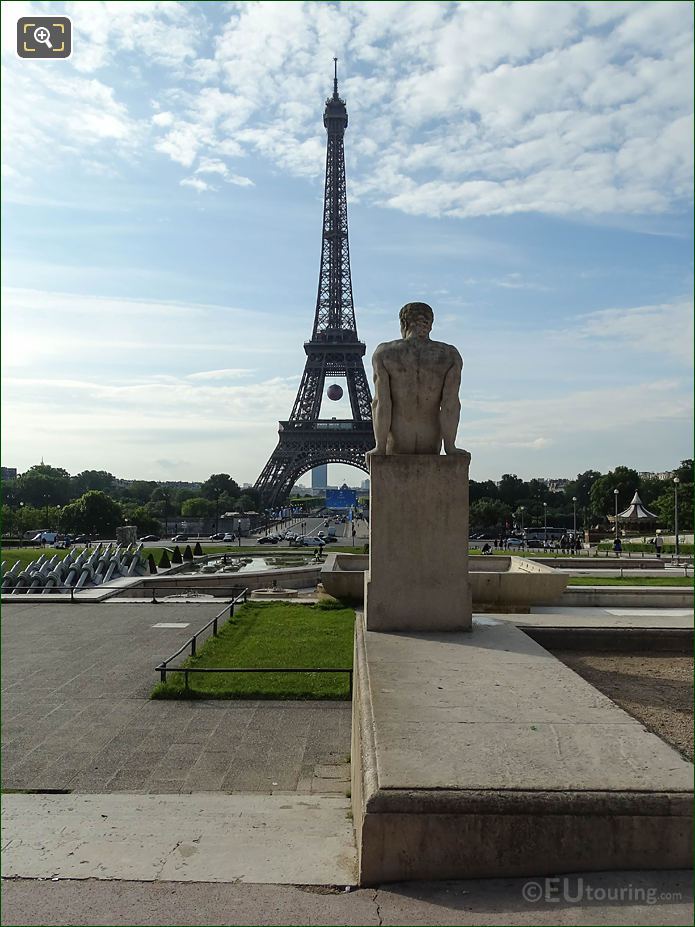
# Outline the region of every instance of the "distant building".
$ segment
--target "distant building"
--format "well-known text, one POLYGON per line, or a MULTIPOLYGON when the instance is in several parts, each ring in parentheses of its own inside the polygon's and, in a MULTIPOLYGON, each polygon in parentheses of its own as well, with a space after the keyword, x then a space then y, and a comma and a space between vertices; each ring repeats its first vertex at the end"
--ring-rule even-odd
POLYGON ((541 482, 545 484, 551 492, 562 492, 571 481, 565 478, 541 478, 541 482))
POLYGON ((367 479, 363 480, 361 484, 361 490, 365 491, 369 491, 370 487, 370 481, 367 477, 367 479))
POLYGON ((328 472, 328 464, 324 464, 313 469, 311 478, 312 480, 312 488, 324 490, 327 488, 328 472))
POLYGON ((17 475, 17 468, 7 467, 0 467, 0 478, 3 480, 16 479, 17 475))
POLYGON ((638 476, 642 479, 656 479, 664 481, 673 479, 674 475, 674 471, 653 472, 649 471, 643 471, 638 473, 638 476))

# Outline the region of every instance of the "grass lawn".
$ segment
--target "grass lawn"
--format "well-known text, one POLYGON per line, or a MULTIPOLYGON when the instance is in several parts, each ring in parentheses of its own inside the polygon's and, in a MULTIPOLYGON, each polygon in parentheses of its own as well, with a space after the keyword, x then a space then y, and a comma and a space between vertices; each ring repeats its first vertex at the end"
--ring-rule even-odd
POLYGON ((21 548, 14 548, 2 549, 1 561, 5 561, 7 570, 9 570, 18 559, 21 563, 23 569, 39 557, 43 552, 49 560, 57 555, 62 559, 69 552, 63 549, 57 549, 50 547, 43 548, 39 547, 25 547, 21 548))
MULTIPOLYGON (((184 665, 194 667, 352 667, 354 612, 351 608, 279 602, 267 603, 249 602, 238 610, 234 618, 223 625, 218 637, 208 639, 194 658, 189 658, 184 665)), ((260 673, 227 674, 219 673, 191 674, 189 678, 190 689, 185 690, 182 673, 172 673, 166 684, 158 683, 150 694, 152 698, 287 699, 349 699, 349 676, 345 673, 308 673, 304 674, 260 673)))
POLYGON ((660 577, 631 576, 615 577, 598 576, 576 576, 569 579, 569 586, 621 586, 684 587, 693 587, 693 579, 685 577, 674 577, 670 576, 660 577))

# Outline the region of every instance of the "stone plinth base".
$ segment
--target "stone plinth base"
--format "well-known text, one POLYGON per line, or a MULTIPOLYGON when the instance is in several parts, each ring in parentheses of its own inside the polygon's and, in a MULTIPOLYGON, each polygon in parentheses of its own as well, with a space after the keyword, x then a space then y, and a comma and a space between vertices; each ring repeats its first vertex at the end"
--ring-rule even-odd
POLYGON ((393 455, 370 458, 370 512, 369 569, 365 577, 365 609, 367 629, 382 631, 411 630, 465 630, 471 627, 471 594, 468 575, 468 472, 470 455, 463 453, 459 455, 393 455))
POLYGON ((353 706, 352 797, 358 852, 360 885, 374 885, 389 881, 534 876, 583 871, 688 868, 692 859, 692 765, 512 624, 486 617, 476 618, 473 633, 374 634, 357 622, 353 706))

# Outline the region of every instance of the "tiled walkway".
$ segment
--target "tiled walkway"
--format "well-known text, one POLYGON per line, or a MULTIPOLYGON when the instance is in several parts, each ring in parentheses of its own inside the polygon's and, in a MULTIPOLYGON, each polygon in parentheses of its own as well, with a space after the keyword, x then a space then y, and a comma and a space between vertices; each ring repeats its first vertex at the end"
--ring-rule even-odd
POLYGON ((152 668, 220 610, 220 603, 200 605, 101 604, 87 605, 13 603, 3 607, 2 645, 3 722, 2 729, 2 784, 4 788, 47 790, 68 789, 81 792, 136 791, 159 793, 215 790, 248 792, 259 791, 345 792, 349 775, 350 705, 346 702, 200 701, 151 701, 148 697, 157 677, 152 668), (160 623, 189 623, 187 628, 154 628, 160 623))

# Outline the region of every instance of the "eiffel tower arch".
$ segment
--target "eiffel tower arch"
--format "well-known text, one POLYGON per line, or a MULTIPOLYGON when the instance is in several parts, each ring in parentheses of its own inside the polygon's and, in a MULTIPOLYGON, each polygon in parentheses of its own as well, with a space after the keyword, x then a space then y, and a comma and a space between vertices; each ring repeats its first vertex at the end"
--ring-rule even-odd
POLYGON ((267 506, 273 506, 286 500, 293 486, 304 473, 322 464, 333 463, 347 464, 368 472, 364 454, 375 445, 372 425, 371 392, 364 368, 365 344, 358 339, 355 319, 350 266, 344 150, 344 134, 348 121, 345 103, 338 95, 337 66, 336 62, 333 94, 326 102, 323 120, 327 133, 327 146, 321 259, 317 300, 311 339, 303 345, 307 357, 301 382, 289 420, 280 422, 278 443, 255 484, 267 506), (320 419, 320 413, 326 377, 345 377, 352 416, 348 419, 320 419))

